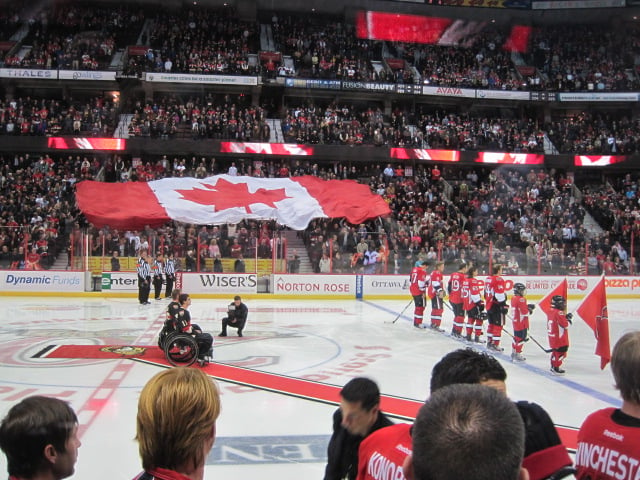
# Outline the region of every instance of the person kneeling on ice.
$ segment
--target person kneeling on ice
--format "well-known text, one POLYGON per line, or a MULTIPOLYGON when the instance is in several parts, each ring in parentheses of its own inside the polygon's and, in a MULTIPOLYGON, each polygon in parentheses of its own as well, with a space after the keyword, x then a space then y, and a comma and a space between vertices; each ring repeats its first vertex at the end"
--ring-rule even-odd
POLYGON ((572 313, 565 314, 566 304, 566 299, 560 295, 554 295, 551 300, 551 308, 547 318, 548 337, 550 348, 552 349, 551 358, 551 372, 560 375, 566 373, 562 368, 563 361, 567 354, 569 346, 568 326, 572 323, 572 313))
POLYGON ((529 316, 536 307, 532 304, 527 304, 526 295, 526 286, 521 283, 514 283, 514 295, 511 300, 513 331, 512 349, 511 360, 517 362, 521 362, 527 360, 522 353, 524 343, 528 340, 529 320, 529 316))
POLYGON ((237 329, 237 333, 239 337, 243 337, 242 331, 245 326, 248 314, 248 308, 242 301, 241 296, 236 295, 233 302, 228 307, 227 317, 222 319, 222 330, 219 336, 223 337, 227 336, 227 327, 229 326, 237 329))

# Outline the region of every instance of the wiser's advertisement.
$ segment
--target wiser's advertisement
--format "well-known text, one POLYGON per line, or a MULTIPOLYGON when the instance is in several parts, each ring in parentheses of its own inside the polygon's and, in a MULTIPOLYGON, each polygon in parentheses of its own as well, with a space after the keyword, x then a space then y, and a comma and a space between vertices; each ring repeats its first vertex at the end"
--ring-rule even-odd
POLYGON ((194 294, 199 294, 203 293, 216 294, 218 293, 231 295, 240 294, 253 294, 257 293, 257 274, 211 273, 182 273, 182 289, 187 292, 194 294))
POLYGON ((49 271, 3 271, 0 275, 0 291, 59 292, 79 292, 84 291, 84 279, 83 272, 49 271))

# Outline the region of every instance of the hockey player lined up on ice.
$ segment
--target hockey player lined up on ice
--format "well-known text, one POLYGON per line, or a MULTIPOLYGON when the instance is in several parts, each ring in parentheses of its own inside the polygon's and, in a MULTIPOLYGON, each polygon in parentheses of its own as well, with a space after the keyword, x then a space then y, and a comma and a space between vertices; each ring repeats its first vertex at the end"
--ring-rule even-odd
POLYGON ((431 323, 430 328, 440 332, 445 331, 439 326, 441 325, 444 306, 443 299, 445 295, 443 275, 444 267, 444 261, 437 261, 430 275, 428 289, 428 294, 431 301, 431 323))
POLYGON ((462 292, 464 309, 467 315, 466 336, 466 341, 472 341, 472 334, 476 343, 481 343, 481 338, 483 330, 482 325, 483 321, 482 317, 485 307, 481 297, 480 282, 476 277, 477 273, 477 269, 473 264, 467 268, 467 278, 463 281, 462 292))
POLYGON ((492 275, 487 278, 484 294, 488 317, 487 338, 487 348, 494 351, 503 351, 504 349, 500 347, 500 343, 503 326, 505 322, 505 317, 508 312, 507 298, 505 281, 501 275, 503 267, 500 263, 493 266, 492 275))
POLYGON ((451 274, 447 289, 449 294, 449 299, 454 315, 452 330, 451 335, 458 338, 462 337, 462 331, 464 324, 465 312, 463 307, 462 288, 463 283, 466 278, 466 273, 469 265, 465 262, 460 262, 457 271, 451 274))
POLYGON ((423 322, 423 318, 426 300, 425 299, 427 286, 429 282, 429 277, 427 273, 428 261, 418 261, 410 273, 410 292, 413 298, 414 304, 414 327, 419 328, 424 328, 423 322))
POLYGON ((512 352, 511 357, 512 361, 519 362, 527 360, 522 353, 524 342, 528 339, 529 321, 529 315, 533 312, 535 305, 531 304, 527 304, 526 297, 526 286, 521 283, 514 283, 514 294, 511 301, 513 329, 512 352))
POLYGON ((552 350, 551 355, 551 373, 561 375, 566 372, 562 368, 563 361, 567 354, 569 346, 569 341, 568 328, 572 318, 572 313, 565 314, 566 304, 566 299, 560 295, 554 295, 551 300, 551 306, 547 320, 547 325, 549 345, 552 350))

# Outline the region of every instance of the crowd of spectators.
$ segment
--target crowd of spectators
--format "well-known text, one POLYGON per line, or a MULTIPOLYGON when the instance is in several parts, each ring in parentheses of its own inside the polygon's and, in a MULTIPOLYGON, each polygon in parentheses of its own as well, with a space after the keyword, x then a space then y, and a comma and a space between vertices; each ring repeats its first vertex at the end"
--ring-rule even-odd
MULTIPOLYGON (((567 274, 574 275, 587 273, 627 274, 638 270, 629 253, 631 231, 635 231, 638 211, 637 201, 630 200, 627 213, 614 210, 614 219, 626 236, 614 229, 597 234, 586 230, 583 222, 587 209, 598 218, 597 211, 607 212, 606 188, 600 185, 595 196, 588 187, 582 203, 570 179, 555 171, 488 170, 460 169, 419 169, 413 177, 404 177, 401 167, 392 169, 393 175, 388 175, 380 167, 370 178, 371 188, 387 198, 393 212, 391 217, 382 221, 372 221, 358 227, 340 224, 330 220, 315 220, 303 235, 310 252, 310 258, 315 262, 323 254, 335 259, 335 271, 354 272, 367 272, 367 251, 377 251, 376 259, 385 266, 378 265, 373 271, 384 270, 389 273, 408 273, 417 261, 443 259, 450 271, 454 271, 461 260, 473 262, 482 274, 489 274, 489 262, 504 264, 506 274, 567 274)), ((628 189, 635 191, 638 185, 635 181, 628 189)))
MULTIPOLYGON (((318 165, 303 161, 273 160, 258 164, 195 157, 146 159, 132 164, 129 159, 72 156, 56 158, 48 155, 34 158, 27 155, 3 160, 0 178, 0 230, 3 268, 48 267, 65 243, 70 232, 85 224, 73 205, 73 185, 77 180, 98 178, 108 181, 143 181, 174 176, 191 175, 201 178, 218 173, 241 174, 264 177, 284 177, 292 175, 316 175, 325 179, 354 179, 366 183, 389 202, 392 216, 353 226, 339 220, 314 220, 302 235, 308 248, 308 254, 315 271, 408 273, 417 260, 444 259, 448 269, 463 259, 477 264, 480 273, 488 273, 489 262, 503 263, 507 274, 624 274, 638 272, 631 255, 640 217, 640 208, 637 197, 640 181, 627 174, 623 179, 613 178, 605 185, 574 185, 572 178, 553 170, 537 170, 446 167, 442 170, 420 166, 406 176, 402 165, 318 165), (598 234, 586 230, 583 223, 587 210, 604 230, 598 234), (38 253, 37 262, 28 263, 26 253, 38 253)), ((92 254, 101 255, 116 246, 122 256, 133 256, 141 244, 153 245, 152 251, 175 254, 188 270, 211 268, 214 258, 271 258, 274 249, 282 259, 286 253, 279 227, 270 222, 245 221, 237 225, 206 227, 173 223, 161 229, 132 232, 90 229, 92 254)))
POLYGON ((522 79, 515 68, 508 51, 502 48, 506 33, 492 29, 477 34, 468 42, 455 43, 446 45, 432 45, 412 44, 399 42, 393 43, 390 47, 397 57, 414 66, 420 74, 420 78, 423 84, 440 86, 513 90, 524 89, 522 79))
POLYGON ((29 31, 19 44, 32 47, 27 51, 15 48, 3 58, 5 65, 37 68, 104 69, 108 67, 116 50, 132 45, 149 46, 143 54, 127 56, 123 73, 162 72, 213 74, 272 75, 280 68, 289 76, 360 80, 397 83, 418 83, 442 86, 514 90, 531 88, 527 77, 536 78, 536 88, 555 91, 627 91, 640 89, 635 59, 640 44, 637 25, 583 25, 543 26, 532 30, 529 51, 524 54, 525 67, 534 73, 524 74, 516 67, 509 48, 505 48, 510 31, 491 24, 480 29, 449 28, 437 44, 425 44, 358 39, 355 25, 341 17, 333 17, 320 14, 270 13, 258 11, 257 20, 242 20, 234 9, 227 6, 217 9, 195 7, 178 11, 150 12, 139 6, 56 5, 51 8, 32 12, 26 18, 19 5, 10 6, 0 19, 6 29, 6 40, 24 24, 29 31), (261 45, 261 25, 269 26, 274 47, 261 45), (261 55, 263 48, 273 49, 282 64, 267 66, 273 59, 261 55), (284 56, 290 57, 293 64, 292 70, 282 65, 284 56))
POLYGON ((270 136, 270 128, 263 108, 248 104, 247 97, 239 96, 206 94, 205 96, 181 98, 175 95, 166 95, 147 102, 137 101, 133 107, 134 116, 129 125, 129 135, 156 138, 190 137, 195 140, 202 139, 222 139, 240 141, 268 141, 270 136))
POLYGON ((463 113, 456 106, 446 110, 439 106, 417 106, 411 110, 394 107, 389 115, 384 115, 382 105, 370 102, 365 107, 345 102, 333 103, 323 107, 311 101, 301 105, 293 105, 287 108, 281 120, 284 142, 302 144, 365 145, 481 151, 496 151, 520 153, 556 153, 586 155, 628 155, 638 152, 640 147, 639 119, 628 112, 586 111, 555 117, 548 122, 526 115, 507 117, 501 116, 499 111, 476 111, 463 113), (545 136, 556 150, 545 151, 545 136))
MULTIPOLYGON (((363 266, 354 255, 365 256, 371 244, 388 271, 405 273, 416 259, 443 257, 450 263, 462 257, 478 263, 486 272, 490 253, 513 273, 602 271, 624 273, 638 270, 629 257, 638 214, 637 181, 613 179, 609 185, 580 185, 582 196, 576 194, 570 180, 554 171, 484 170, 445 169, 434 178, 433 169, 421 168, 405 177, 401 166, 392 167, 393 175, 384 174, 384 165, 330 166, 286 161, 242 162, 232 166, 244 174, 267 177, 309 174, 329 178, 352 178, 367 182, 392 205, 393 218, 359 227, 317 220, 304 235, 317 271, 327 264, 323 254, 334 262, 332 271, 352 271, 363 266), (589 237, 582 225, 585 209, 605 228, 602 234, 589 237)), ((588 110, 541 121, 520 111, 505 117, 500 110, 462 112, 463 107, 385 106, 382 100, 361 105, 338 101, 287 105, 280 119, 285 142, 308 144, 359 145, 542 153, 546 136, 561 154, 631 154, 638 151, 638 119, 629 111, 588 110)), ((0 14, 0 23, 11 31, 26 22, 30 28, 23 43, 34 46, 23 58, 4 58, 5 64, 46 68, 103 68, 117 46, 139 38, 151 47, 137 67, 149 71, 256 74, 260 69, 259 22, 240 21, 232 9, 212 10, 195 8, 177 12, 161 12, 143 28, 144 20, 152 18, 137 7, 112 8, 59 5, 30 19, 23 18, 18 4, 0 14), (249 57, 259 58, 254 69, 249 57)), ((402 82, 413 80, 405 75, 413 66, 428 84, 513 89, 521 87, 508 53, 502 47, 505 33, 488 28, 463 45, 424 45, 357 40, 354 27, 337 18, 272 14, 268 19, 279 51, 293 58, 296 76, 402 82), (374 68, 372 61, 383 60, 383 53, 404 61, 402 69, 374 68)), ((2 237, 12 255, 44 235, 69 194, 76 179, 91 178, 100 171, 106 181, 147 181, 172 175, 202 177, 228 171, 229 164, 194 157, 147 159, 130 164, 121 158, 93 159, 44 157, 43 163, 26 157, 2 162, 2 237)), ((632 59, 635 55, 637 29, 625 30, 625 35, 609 28, 573 26, 561 29, 546 27, 534 31, 531 60, 549 80, 543 87, 555 90, 626 90, 639 87, 632 59)), ((226 94, 188 95, 171 94, 133 103, 130 136, 251 141, 270 141, 266 109, 252 105, 247 96, 226 94)), ((79 100, 7 94, 0 103, 0 135, 112 135, 118 111, 111 101, 101 97, 79 100)), ((218 239, 176 226, 162 238, 167 246, 184 229, 179 255, 202 255, 202 246, 214 240, 223 253, 234 244, 235 234, 218 239)), ((267 237, 257 224, 247 224, 243 254, 253 256, 267 237)), ((65 218, 76 218, 67 204, 65 218)))
POLYGON ((640 86, 635 58, 639 52, 640 42, 640 31, 636 24, 612 25, 591 25, 549 26, 534 30, 531 40, 532 49, 531 62, 545 75, 542 84, 543 89, 562 91, 629 91, 638 90, 640 86))
POLYGON ((547 128, 549 137, 560 153, 568 153, 588 155, 626 155, 638 152, 640 148, 640 140, 638 120, 625 112, 616 114, 610 113, 596 113, 585 111, 553 121, 547 128))
POLYGON ((33 156, 27 155, 16 155, 12 158, 0 156, 0 268, 35 270, 50 268, 58 254, 68 246, 69 235, 78 226, 77 222, 78 212, 75 206, 74 185, 77 180, 93 178, 95 174, 101 167, 98 158, 41 155, 33 156))
POLYGON ((506 118, 483 114, 459 113, 440 110, 427 113, 418 108, 418 113, 394 109, 390 115, 384 115, 381 106, 372 105, 361 107, 344 103, 333 103, 324 108, 310 104, 288 108, 281 122, 282 131, 285 142, 309 144, 358 145, 366 144, 379 146, 501 151, 531 153, 544 153, 545 128, 532 118, 506 118))
POLYGON ((4 58, 4 63, 9 66, 55 69, 92 70, 104 69, 108 67, 116 47, 135 42, 134 34, 141 29, 145 17, 139 7, 122 5, 103 7, 93 5, 89 6, 60 4, 55 6, 50 10, 44 10, 26 20, 30 30, 21 43, 32 47, 24 56, 18 56, 16 52, 4 58))
POLYGON ((81 101, 56 99, 41 96, 37 97, 26 96, 0 100, 0 135, 22 135, 51 136, 60 135, 111 136, 115 126, 117 117, 114 103, 102 97, 97 97, 81 101))
MULTIPOLYGON (((305 105, 288 107, 280 122, 284 142, 304 144, 354 145, 499 151, 521 153, 544 153, 544 139, 546 134, 559 153, 590 155, 626 155, 636 153, 640 146, 638 118, 626 112, 615 113, 586 111, 552 119, 548 124, 526 116, 510 118, 501 117, 498 112, 460 112, 458 108, 444 109, 419 106, 410 112, 395 106, 389 115, 383 115, 383 105, 369 102, 367 106, 345 103, 330 103, 325 108, 308 101, 305 105)), ((210 94, 200 96, 158 95, 154 100, 137 102, 123 111, 135 114, 129 125, 129 136, 161 138, 225 139, 243 141, 269 141, 271 128, 264 108, 251 105, 248 95, 210 94)), ((60 135, 111 136, 118 122, 117 104, 108 98, 96 97, 82 100, 58 99, 42 96, 18 96, 0 101, 0 135, 30 135, 51 136, 60 135)))
POLYGON ((153 20, 153 25, 144 38, 150 47, 144 57, 130 57, 126 72, 139 73, 143 71, 175 73, 255 75, 259 73, 258 62, 250 62, 250 55, 259 52, 258 23, 239 20, 233 9, 226 7, 218 10, 211 10, 196 8, 167 12, 161 11, 153 20))
POLYGON ((297 15, 293 14, 281 15, 274 14, 271 18, 271 26, 277 50, 292 58, 297 76, 306 77, 387 82, 395 82, 395 78, 389 71, 373 69, 370 61, 382 59, 382 43, 357 38, 354 25, 346 23, 343 19, 318 15, 297 15))

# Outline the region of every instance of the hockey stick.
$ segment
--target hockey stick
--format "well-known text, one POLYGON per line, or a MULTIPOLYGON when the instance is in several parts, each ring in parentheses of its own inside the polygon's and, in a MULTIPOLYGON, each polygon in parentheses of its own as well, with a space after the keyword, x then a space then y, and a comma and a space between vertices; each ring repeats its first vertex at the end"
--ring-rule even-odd
POLYGON ((397 320, 401 317, 410 305, 413 304, 413 298, 404 308, 396 317, 396 318, 390 323, 395 324, 397 320))
POLYGON ((529 335, 528 339, 529 338, 537 345, 546 353, 550 353, 553 352, 553 349, 547 349, 542 346, 533 336, 529 335))
MULTIPOLYGON (((533 336, 529 334, 527 339, 526 339, 524 340, 530 339, 539 347, 546 353, 550 353, 554 350, 552 349, 547 349, 536 340, 533 336)), ((503 328, 503 332, 504 331, 510 336, 515 339, 514 335, 511 334, 503 328)), ((512 317, 508 315, 505 316, 510 320, 513 321, 512 317)))

